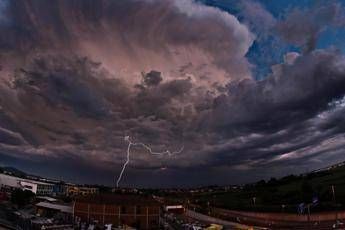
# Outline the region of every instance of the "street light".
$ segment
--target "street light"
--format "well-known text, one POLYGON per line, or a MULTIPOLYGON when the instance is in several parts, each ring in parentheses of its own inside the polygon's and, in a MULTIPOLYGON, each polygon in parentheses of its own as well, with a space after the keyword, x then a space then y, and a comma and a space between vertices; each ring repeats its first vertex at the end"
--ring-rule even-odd
POLYGON ((208 215, 210 215, 210 202, 208 200, 207 204, 208 208, 208 215))
POLYGON ((335 187, 333 184, 331 187, 333 197, 333 201, 336 209, 336 223, 338 220, 338 210, 336 200, 335 191, 335 187))

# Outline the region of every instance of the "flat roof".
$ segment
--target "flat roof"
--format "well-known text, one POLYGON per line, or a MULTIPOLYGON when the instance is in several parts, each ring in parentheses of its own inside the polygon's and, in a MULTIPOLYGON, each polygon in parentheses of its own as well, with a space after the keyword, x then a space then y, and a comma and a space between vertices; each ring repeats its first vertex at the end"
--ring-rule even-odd
POLYGON ((51 197, 45 196, 36 196, 37 199, 40 199, 45 200, 51 202, 55 202, 59 200, 56 199, 51 197))
POLYGON ((73 211, 72 205, 52 204, 54 203, 44 202, 40 202, 36 204, 37 207, 41 207, 51 209, 56 210, 67 213, 72 213, 73 211))
POLYGON ((155 205, 159 206, 161 204, 150 196, 129 195, 113 194, 98 194, 100 195, 95 195, 81 196, 76 198, 76 202, 86 203, 103 204, 126 205, 155 205))

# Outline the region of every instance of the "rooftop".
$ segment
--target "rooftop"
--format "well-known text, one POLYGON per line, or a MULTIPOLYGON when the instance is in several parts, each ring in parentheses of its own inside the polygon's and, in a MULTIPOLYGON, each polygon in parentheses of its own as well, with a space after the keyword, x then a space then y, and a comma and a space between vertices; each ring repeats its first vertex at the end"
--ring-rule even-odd
POLYGON ((67 213, 72 213, 73 211, 73 209, 71 205, 54 204, 46 202, 40 202, 35 205, 38 207, 39 207, 51 209, 56 210, 67 213))
POLYGON ((39 199, 44 200, 50 202, 57 202, 58 200, 54 198, 46 196, 37 196, 36 199, 39 199))
POLYGON ((144 205, 160 205, 160 203, 151 197, 149 196, 130 195, 110 194, 100 194, 98 195, 94 195, 84 196, 76 198, 76 202, 92 203, 99 204, 114 204, 119 205, 123 204, 144 205))

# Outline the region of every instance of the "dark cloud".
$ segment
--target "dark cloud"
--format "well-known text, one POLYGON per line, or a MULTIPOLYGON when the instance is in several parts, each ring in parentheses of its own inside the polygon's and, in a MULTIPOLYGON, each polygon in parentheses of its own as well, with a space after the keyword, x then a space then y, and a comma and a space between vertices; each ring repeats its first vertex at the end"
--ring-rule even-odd
POLYGON ((215 108, 216 114, 212 114, 217 122, 221 122, 221 126, 234 124, 237 127, 242 124, 246 125, 250 124, 250 128, 275 128, 277 124, 279 128, 286 123, 288 124, 315 116, 316 113, 324 110, 330 101, 337 99, 343 96, 345 92, 342 86, 345 84, 345 78, 343 69, 338 65, 344 61, 343 57, 335 52, 331 51, 315 51, 304 56, 297 57, 292 65, 286 63, 275 66, 276 71, 272 75, 261 81, 247 80, 232 83, 227 86, 229 91, 227 95, 222 95, 215 99, 215 108))
POLYGON ((317 150, 321 142, 334 138, 336 144, 341 146, 344 141, 343 136, 335 128, 335 122, 339 125, 343 123, 343 119, 336 115, 343 108, 343 104, 337 101, 342 101, 345 93, 343 87, 345 79, 343 67, 344 60, 343 56, 333 51, 315 51, 304 56, 297 57, 293 64, 284 63, 276 67, 276 71, 266 79, 258 82, 254 81, 243 81, 230 84, 228 93, 215 99, 214 109, 210 115, 211 127, 216 127, 217 132, 221 132, 230 139, 228 143, 223 145, 218 151, 219 163, 225 159, 232 164, 237 164, 248 158, 248 165, 266 165, 272 158, 277 159, 286 154, 282 159, 288 160, 290 155, 294 155, 293 160, 304 159, 306 155, 313 158, 326 153, 331 147, 326 147, 321 151, 317 150), (336 109, 330 109, 330 105, 336 101, 336 109), (306 154, 309 150, 311 155, 306 154))
POLYGON ((143 75, 144 84, 148 86, 156 86, 163 80, 161 76, 161 72, 155 71, 153 70, 148 73, 143 75))
MULTIPOLYGON (((39 96, 45 99, 48 106, 58 106, 65 103, 71 106, 76 112, 82 116, 93 116, 97 117, 106 115, 109 111, 103 90, 103 82, 102 75, 93 76, 99 64, 90 61, 86 58, 74 58, 68 59, 62 56, 56 56, 49 55, 45 56, 38 56, 29 61, 28 66, 20 68, 16 74, 14 80, 14 88, 21 92, 23 97, 32 97, 39 96)), ((115 100, 114 95, 112 95, 115 100)))

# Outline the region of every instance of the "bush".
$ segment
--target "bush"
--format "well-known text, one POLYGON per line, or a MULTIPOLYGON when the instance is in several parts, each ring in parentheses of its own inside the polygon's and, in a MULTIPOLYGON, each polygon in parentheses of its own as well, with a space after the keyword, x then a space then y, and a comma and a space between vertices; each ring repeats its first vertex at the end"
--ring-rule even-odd
POLYGON ((26 190, 16 189, 11 194, 11 202, 14 204, 18 205, 20 207, 24 206, 28 204, 32 201, 35 196, 35 194, 30 191, 26 190))

